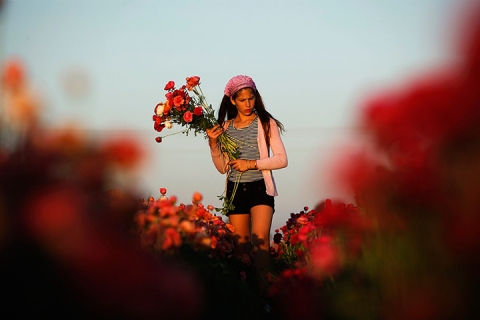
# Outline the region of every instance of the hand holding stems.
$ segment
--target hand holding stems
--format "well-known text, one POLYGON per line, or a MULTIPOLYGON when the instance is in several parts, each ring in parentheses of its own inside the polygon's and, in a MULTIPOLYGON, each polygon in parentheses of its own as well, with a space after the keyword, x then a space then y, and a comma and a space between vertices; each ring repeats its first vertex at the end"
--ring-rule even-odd
POLYGON ((217 124, 211 128, 205 130, 207 136, 209 141, 209 147, 215 147, 220 143, 223 152, 227 153, 229 160, 228 164, 232 166, 239 174, 237 173, 234 187, 230 198, 222 195, 218 198, 223 201, 223 208, 216 208, 217 211, 221 211, 222 214, 227 214, 229 211, 234 209, 234 205, 232 203, 238 187, 240 179, 243 173, 244 172, 250 169, 256 169, 256 162, 253 160, 237 159, 239 152, 236 145, 227 135, 224 131, 224 128, 217 124))
POLYGON ((209 145, 212 147, 218 144, 218 141, 219 137, 223 132, 223 127, 222 129, 218 124, 213 127, 209 129, 206 129, 206 133, 208 137, 209 141, 209 145))
POLYGON ((243 159, 238 159, 227 162, 229 163, 227 164, 230 165, 237 171, 242 173, 246 171, 256 169, 256 164, 255 160, 243 159))
MULTIPOLYGON (((256 169, 256 164, 255 160, 239 159, 232 159, 227 163, 234 169, 239 172, 244 172, 249 170, 256 169)), ((205 129, 209 140, 209 145, 212 147, 218 144, 219 138, 224 131, 219 125, 216 125, 210 129, 205 129)))
POLYGON ((221 147, 223 152, 227 153, 229 160, 234 160, 238 158, 239 153, 237 145, 234 143, 225 131, 219 124, 215 124, 211 129, 205 129, 205 131, 209 140, 209 145, 212 147, 216 145, 220 142, 221 147))

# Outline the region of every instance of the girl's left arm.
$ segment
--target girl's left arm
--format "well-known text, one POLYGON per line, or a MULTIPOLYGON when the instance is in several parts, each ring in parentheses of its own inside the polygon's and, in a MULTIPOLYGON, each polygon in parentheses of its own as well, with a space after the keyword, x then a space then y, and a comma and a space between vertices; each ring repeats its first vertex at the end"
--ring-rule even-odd
POLYGON ((272 153, 269 157, 257 160, 257 166, 258 170, 272 170, 284 168, 288 165, 288 160, 285 148, 282 140, 280 135, 280 131, 275 121, 272 118, 270 121, 270 146, 272 153))

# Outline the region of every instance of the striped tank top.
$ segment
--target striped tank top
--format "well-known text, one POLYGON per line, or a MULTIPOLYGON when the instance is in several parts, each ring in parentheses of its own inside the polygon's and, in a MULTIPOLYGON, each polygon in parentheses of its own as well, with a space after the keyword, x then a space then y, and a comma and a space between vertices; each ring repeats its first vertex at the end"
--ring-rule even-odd
MULTIPOLYGON (((235 128, 232 120, 227 128, 227 132, 232 138, 238 146, 240 154, 238 159, 243 159, 256 160, 260 158, 257 140, 258 134, 258 115, 248 126, 239 129, 235 128)), ((263 175, 261 171, 257 170, 249 170, 244 172, 241 176, 240 182, 251 182, 263 179, 263 175)), ((228 180, 235 181, 240 173, 231 167, 228 177, 228 180)))

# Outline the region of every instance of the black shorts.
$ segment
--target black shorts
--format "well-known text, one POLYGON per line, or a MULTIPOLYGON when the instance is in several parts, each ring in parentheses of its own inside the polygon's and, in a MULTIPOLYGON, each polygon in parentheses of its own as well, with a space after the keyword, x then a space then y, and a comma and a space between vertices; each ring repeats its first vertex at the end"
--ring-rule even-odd
MULTIPOLYGON (((267 194, 264 179, 252 182, 239 183, 233 202, 235 208, 227 213, 227 215, 232 214, 249 214, 252 207, 259 205, 266 205, 271 206, 274 212, 274 197, 267 194)), ((227 197, 230 199, 235 183, 231 181, 228 181, 227 186, 227 197)))

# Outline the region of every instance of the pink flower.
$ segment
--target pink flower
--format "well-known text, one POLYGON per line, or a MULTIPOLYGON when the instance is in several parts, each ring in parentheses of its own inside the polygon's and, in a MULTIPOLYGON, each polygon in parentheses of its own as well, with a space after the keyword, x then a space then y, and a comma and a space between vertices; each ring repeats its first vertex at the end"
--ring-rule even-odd
POLYGON ((300 216, 297 220, 298 223, 302 224, 302 225, 307 223, 308 222, 308 218, 304 215, 300 216))
POLYGON ((188 123, 192 122, 193 118, 193 114, 189 111, 186 111, 183 116, 184 121, 188 123))

